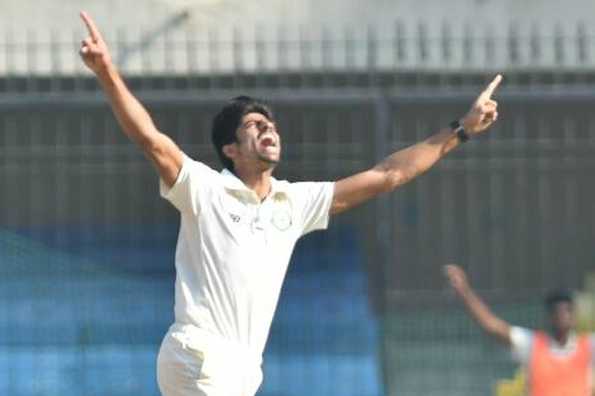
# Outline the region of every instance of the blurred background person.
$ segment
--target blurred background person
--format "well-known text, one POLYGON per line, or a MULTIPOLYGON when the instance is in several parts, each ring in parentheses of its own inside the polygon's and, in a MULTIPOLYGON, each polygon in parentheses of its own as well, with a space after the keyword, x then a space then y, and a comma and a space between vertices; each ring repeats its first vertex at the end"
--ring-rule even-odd
POLYGON ((567 291, 551 291, 544 300, 549 326, 547 330, 533 330, 511 325, 494 314, 471 287, 462 268, 456 265, 448 265, 444 269, 450 285, 462 302, 470 315, 486 333, 498 341, 511 348, 513 355, 526 369, 528 392, 529 396, 591 396, 595 391, 593 384, 593 370, 595 366, 595 334, 576 334, 575 329, 576 322, 574 301, 571 293, 567 291))

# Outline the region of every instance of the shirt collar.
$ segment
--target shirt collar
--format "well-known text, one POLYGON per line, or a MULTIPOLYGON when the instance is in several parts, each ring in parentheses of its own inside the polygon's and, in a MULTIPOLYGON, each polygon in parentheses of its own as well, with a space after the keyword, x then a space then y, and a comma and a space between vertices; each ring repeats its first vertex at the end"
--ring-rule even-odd
POLYGON ((576 334, 573 330, 569 335, 566 343, 564 344, 560 344, 555 338, 550 335, 549 337, 550 341, 550 345, 555 349, 573 349, 576 347, 577 341, 577 336, 576 334))
MULTIPOLYGON (((223 177, 223 186, 229 193, 240 198, 248 198, 258 201, 258 198, 255 192, 246 186, 243 181, 236 176, 236 175, 226 168, 225 168, 220 172, 223 177)), ((275 199, 282 199, 286 198, 288 194, 286 182, 279 181, 272 177, 271 178, 271 190, 267 197, 271 197, 275 199)))

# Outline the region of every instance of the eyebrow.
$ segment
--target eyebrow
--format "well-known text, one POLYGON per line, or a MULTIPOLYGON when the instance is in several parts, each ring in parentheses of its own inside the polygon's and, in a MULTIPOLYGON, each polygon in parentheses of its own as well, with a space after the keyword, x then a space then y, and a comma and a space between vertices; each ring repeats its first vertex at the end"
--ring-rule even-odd
POLYGON ((256 120, 249 120, 247 121, 246 121, 242 123, 242 127, 244 127, 251 123, 256 123, 260 121, 256 120))
POLYGON ((242 122, 242 126, 245 126, 249 124, 250 123, 270 122, 274 122, 267 119, 268 118, 263 118, 261 119, 252 119, 248 120, 243 123, 242 122))

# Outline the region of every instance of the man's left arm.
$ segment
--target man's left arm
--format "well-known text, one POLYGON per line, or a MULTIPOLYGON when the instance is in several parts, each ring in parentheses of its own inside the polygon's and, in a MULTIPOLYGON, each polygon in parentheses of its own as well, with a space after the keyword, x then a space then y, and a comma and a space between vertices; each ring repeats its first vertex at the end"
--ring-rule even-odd
MULTIPOLYGON (((359 173, 336 182, 330 214, 336 214, 352 208, 382 193, 390 192, 425 172, 450 151, 460 144, 461 140, 459 133, 451 128, 445 128, 429 138, 410 147, 397 151, 369 170, 359 173)), ((489 128, 497 120, 497 102, 491 99, 492 95, 502 79, 501 75, 497 75, 494 79, 478 97, 467 114, 460 120, 460 124, 465 134, 471 137, 479 134, 489 128)))

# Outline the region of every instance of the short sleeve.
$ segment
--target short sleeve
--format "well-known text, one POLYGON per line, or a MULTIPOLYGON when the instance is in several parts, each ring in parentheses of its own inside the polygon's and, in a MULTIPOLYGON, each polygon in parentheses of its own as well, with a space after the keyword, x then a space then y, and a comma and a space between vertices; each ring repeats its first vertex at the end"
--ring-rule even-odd
POLYGON ((301 222, 302 230, 302 235, 317 230, 326 229, 329 221, 329 213, 332 202, 334 191, 334 182, 301 182, 293 184, 294 191, 296 198, 297 207, 294 208, 301 222))
MULTIPOLYGON (((592 351, 591 356, 592 360, 592 364, 595 371, 595 333, 591 333, 590 337, 591 351, 592 351)), ((595 387, 595 384, 594 385, 595 387)))
POLYGON ((514 359, 520 363, 524 364, 528 363, 530 358, 534 335, 533 331, 525 328, 513 326, 510 330, 511 350, 512 355, 514 359))
POLYGON ((192 160, 183 153, 183 163, 175 182, 171 187, 167 186, 161 178, 160 183, 160 195, 167 200, 182 213, 190 213, 198 215, 205 198, 219 174, 215 171, 202 163, 192 160))

